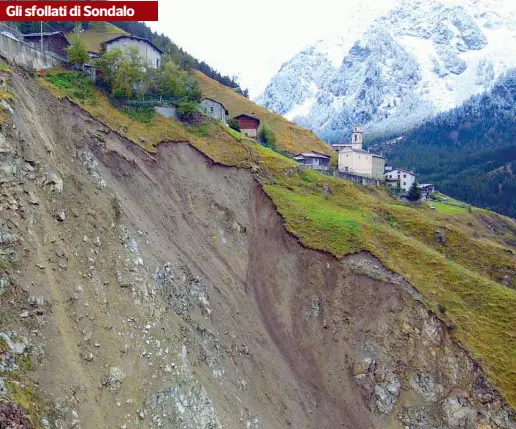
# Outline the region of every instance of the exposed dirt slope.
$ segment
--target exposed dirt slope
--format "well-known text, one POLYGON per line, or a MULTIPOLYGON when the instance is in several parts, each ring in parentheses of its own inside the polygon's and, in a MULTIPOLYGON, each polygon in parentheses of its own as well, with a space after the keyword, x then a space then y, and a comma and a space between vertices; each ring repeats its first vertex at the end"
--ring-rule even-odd
MULTIPOLYGON (((468 355, 451 340, 445 326, 423 306, 418 295, 406 281, 384 269, 378 261, 364 252, 338 260, 331 255, 303 248, 285 229, 271 202, 248 171, 214 165, 195 149, 184 143, 161 144, 152 156, 111 131, 68 102, 60 102, 26 78, 14 76, 17 98, 12 125, 4 125, 0 157, 2 273, 9 279, 2 300, 3 313, 0 329, 10 340, 29 344, 36 367, 34 371, 22 371, 30 384, 36 383, 59 406, 55 415, 40 406, 30 410, 35 424, 45 419, 57 427, 108 428, 160 427, 175 428, 455 428, 515 428, 512 414, 468 355), (29 296, 44 297, 44 302, 32 303, 29 296)), ((2 395, 24 405, 10 382, 2 395)), ((17 380, 0 365, 0 379, 17 380)), ((11 354, 18 354, 8 343, 11 354)))

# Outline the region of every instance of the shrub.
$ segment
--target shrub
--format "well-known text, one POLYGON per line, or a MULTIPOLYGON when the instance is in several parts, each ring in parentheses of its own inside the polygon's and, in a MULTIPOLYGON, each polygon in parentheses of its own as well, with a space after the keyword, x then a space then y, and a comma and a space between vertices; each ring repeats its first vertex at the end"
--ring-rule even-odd
POLYGON ((271 129, 266 126, 263 126, 259 134, 259 138, 261 142, 264 146, 268 147, 274 150, 276 149, 276 137, 274 133, 271 129))
POLYGON ((228 120, 228 126, 232 129, 236 131, 240 132, 240 127, 239 122, 234 118, 232 118, 228 120))
POLYGON ((191 101, 183 101, 178 104, 177 113, 180 119, 183 120, 190 120, 194 118, 198 113, 198 103, 191 101))

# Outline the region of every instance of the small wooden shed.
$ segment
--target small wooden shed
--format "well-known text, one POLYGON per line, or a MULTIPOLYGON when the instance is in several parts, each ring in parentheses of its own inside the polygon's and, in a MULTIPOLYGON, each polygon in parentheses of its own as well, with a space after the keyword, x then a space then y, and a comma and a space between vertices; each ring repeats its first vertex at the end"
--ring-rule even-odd
POLYGON ((258 129, 260 124, 260 120, 252 115, 242 114, 235 117, 238 122, 240 127, 240 131, 245 135, 249 137, 256 138, 258 135, 258 129))
POLYGON ((70 44, 63 32, 46 32, 42 33, 36 33, 24 34, 23 37, 25 42, 30 44, 37 49, 40 49, 41 45, 41 39, 43 39, 43 50, 54 54, 62 60, 65 61, 67 57, 67 50, 70 46, 70 44))

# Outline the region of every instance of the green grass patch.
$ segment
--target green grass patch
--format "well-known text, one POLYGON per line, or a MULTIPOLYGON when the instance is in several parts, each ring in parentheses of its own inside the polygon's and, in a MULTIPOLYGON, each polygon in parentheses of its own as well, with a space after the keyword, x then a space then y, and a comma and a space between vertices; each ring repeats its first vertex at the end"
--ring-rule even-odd
POLYGON ((96 99, 94 91, 94 86, 81 72, 59 70, 58 68, 47 72, 46 75, 46 80, 57 89, 63 92, 67 96, 73 99, 75 99, 83 103, 94 104, 96 99))
POLYGON ((196 136, 201 137, 206 137, 209 135, 208 126, 205 122, 201 124, 189 125, 185 127, 188 131, 188 132, 196 136))
POLYGON ((9 73, 7 74, 12 74, 12 70, 9 65, 8 65, 4 63, 0 63, 0 72, 9 73))
POLYGON ((467 206, 464 205, 462 206, 455 204, 451 204, 443 202, 433 201, 431 201, 426 203, 429 207, 431 206, 435 207, 436 210, 442 213, 451 214, 462 214, 467 212, 467 206))
POLYGON ((150 124, 154 118, 156 113, 154 108, 136 108, 126 107, 122 110, 132 119, 144 123, 150 124))
MULTIPOLYGON (((123 34, 127 34, 126 32, 118 27, 107 22, 97 22, 92 24, 92 28, 79 33, 79 37, 84 43, 89 51, 99 52, 101 43, 123 34)), ((70 43, 73 41, 73 37, 77 34, 70 31, 66 36, 70 43)))

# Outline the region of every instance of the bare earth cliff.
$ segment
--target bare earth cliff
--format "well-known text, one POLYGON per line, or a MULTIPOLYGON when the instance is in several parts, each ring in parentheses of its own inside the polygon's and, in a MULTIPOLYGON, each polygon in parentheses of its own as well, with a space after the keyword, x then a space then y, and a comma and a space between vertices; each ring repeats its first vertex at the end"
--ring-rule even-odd
POLYGON ((452 340, 445 326, 423 306, 422 298, 403 278, 386 270, 377 259, 364 252, 341 259, 305 248, 283 228, 282 219, 249 171, 215 165, 187 143, 161 143, 157 154, 150 155, 68 102, 59 101, 41 89, 29 78, 14 74, 11 84, 17 97, 12 118, 1 127, 0 144, 0 415, 14 420, 21 405, 33 420, 28 427, 77 428, 318 428, 381 429, 390 428, 475 429, 516 428, 513 413, 495 391, 472 358, 452 340))

